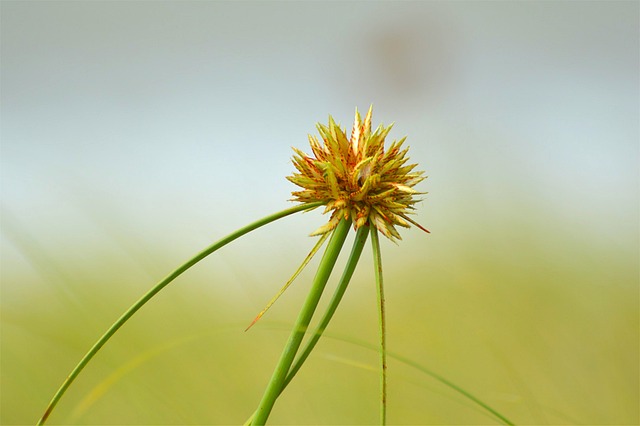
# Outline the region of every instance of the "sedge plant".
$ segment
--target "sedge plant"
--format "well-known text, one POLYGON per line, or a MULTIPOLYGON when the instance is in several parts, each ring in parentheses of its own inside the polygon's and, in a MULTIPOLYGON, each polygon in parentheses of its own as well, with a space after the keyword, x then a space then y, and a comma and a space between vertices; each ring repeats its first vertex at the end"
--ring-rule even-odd
MULTIPOLYGON (((397 227, 409 228, 412 224, 428 233, 429 231, 408 216, 414 213, 419 193, 414 187, 424 179, 423 172, 415 170, 417 164, 408 164, 408 148, 403 148, 404 138, 385 147, 385 140, 392 127, 380 125, 372 131, 372 108, 364 118, 357 111, 350 136, 330 116, 328 125, 317 124, 320 137, 309 135, 311 155, 294 148, 293 164, 296 171, 286 178, 300 188, 292 193, 296 206, 265 217, 242 228, 221 239, 191 258, 160 281, 128 309, 93 345, 67 377, 54 395, 38 422, 44 424, 70 385, 110 338, 143 306, 160 291, 188 269, 227 244, 267 224, 292 214, 324 207, 324 214, 330 213, 328 222, 314 231, 311 236, 319 236, 319 240, 293 276, 257 316, 248 328, 257 322, 298 275, 324 243, 327 244, 309 291, 274 370, 254 413, 247 420, 246 425, 265 425, 278 398, 308 358, 330 321, 344 294, 360 258, 367 239, 371 239, 379 315, 380 423, 385 425, 387 416, 386 343, 385 306, 379 233, 394 242, 401 240, 397 227), (308 331, 313 316, 348 234, 352 228, 356 234, 350 254, 336 289, 314 331, 308 331), (305 335, 308 339, 301 350, 305 335)), ((505 423, 509 421, 487 405, 445 381, 445 383, 494 414, 505 423)))

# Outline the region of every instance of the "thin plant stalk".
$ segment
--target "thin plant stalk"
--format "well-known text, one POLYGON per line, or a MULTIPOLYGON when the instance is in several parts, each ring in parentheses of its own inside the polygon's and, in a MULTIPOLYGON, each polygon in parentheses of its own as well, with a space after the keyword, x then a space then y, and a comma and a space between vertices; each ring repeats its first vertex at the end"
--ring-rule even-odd
POLYGON ((357 265, 367 239, 368 227, 361 227, 356 233, 356 235, 351 253, 342 276, 331 299, 323 316, 319 322, 316 329, 311 335, 307 343, 294 363, 285 380, 283 388, 292 380, 312 351, 327 327, 339 304, 344 294, 357 265))
POLYGON ((333 233, 321 260, 312 285, 277 365, 267 386, 252 423, 254 425, 264 425, 283 387, 284 382, 310 322, 345 240, 351 224, 350 219, 341 219, 333 233))
POLYGON ((227 244, 248 233, 267 224, 292 214, 314 208, 321 205, 321 201, 316 203, 299 205, 262 218, 228 235, 205 249, 173 271, 146 293, 135 303, 114 323, 110 327, 90 349, 66 378, 49 403, 37 425, 43 425, 46 421, 61 398, 72 383, 89 362, 104 345, 135 313, 161 290, 183 273, 206 257, 227 244))
MULTIPOLYGON (((283 383, 280 393, 286 388, 302 366, 312 351, 327 327, 341 300, 352 277, 359 260, 368 236, 368 227, 362 227, 357 232, 350 255, 340 280, 323 316, 319 322, 315 330, 310 336, 304 347, 294 362, 283 383)), ((256 413, 254 412, 250 418, 245 423, 245 425, 251 425, 256 413)))
POLYGON ((382 267, 381 253, 377 229, 372 226, 371 234, 377 294, 380 337, 380 345, 379 349, 381 369, 380 382, 380 395, 381 399, 380 408, 380 425, 386 425, 386 407, 387 403, 386 398, 387 379, 386 374, 387 370, 386 353, 386 327, 385 304, 382 267))

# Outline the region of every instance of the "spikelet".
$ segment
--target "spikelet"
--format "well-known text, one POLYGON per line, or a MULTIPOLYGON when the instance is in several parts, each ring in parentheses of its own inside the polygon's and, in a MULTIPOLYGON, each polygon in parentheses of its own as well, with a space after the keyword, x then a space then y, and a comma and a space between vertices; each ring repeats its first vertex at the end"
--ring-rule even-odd
POLYGON ((330 115, 327 126, 318 123, 317 127, 322 143, 314 136, 309 135, 312 156, 295 148, 292 161, 297 171, 286 178, 303 190, 292 192, 293 200, 303 203, 323 202, 326 213, 332 212, 328 222, 311 234, 319 236, 334 229, 342 218, 351 218, 356 229, 366 225, 374 226, 384 235, 393 241, 402 239, 395 226, 408 227, 412 224, 425 231, 429 232, 406 215, 413 213, 417 195, 425 194, 414 189, 415 185, 425 179, 422 171, 415 171, 416 164, 406 165, 408 148, 401 149, 405 139, 394 141, 385 152, 384 142, 392 126, 379 126, 373 133, 371 127, 372 108, 370 108, 363 121, 357 109, 350 139, 330 115))

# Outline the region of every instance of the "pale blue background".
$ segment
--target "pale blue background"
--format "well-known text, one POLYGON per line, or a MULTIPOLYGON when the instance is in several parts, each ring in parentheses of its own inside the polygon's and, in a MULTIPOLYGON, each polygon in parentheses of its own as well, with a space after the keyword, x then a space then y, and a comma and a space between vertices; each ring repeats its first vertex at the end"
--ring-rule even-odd
POLYGON ((435 229, 434 237, 461 220, 501 221, 500 215, 534 217, 543 214, 595 239, 626 238, 637 228, 638 150, 638 5, 634 2, 535 2, 513 4, 498 2, 347 2, 341 3, 239 2, 7 2, 2 3, 2 148, 3 206, 37 232, 76 233, 90 208, 171 240, 227 229, 281 207, 292 187, 283 177, 292 171, 290 145, 306 149, 306 135, 329 114, 350 128, 354 108, 375 104, 374 121, 397 122, 392 137, 407 135, 413 157, 432 178, 422 186, 431 193, 418 218, 435 229))

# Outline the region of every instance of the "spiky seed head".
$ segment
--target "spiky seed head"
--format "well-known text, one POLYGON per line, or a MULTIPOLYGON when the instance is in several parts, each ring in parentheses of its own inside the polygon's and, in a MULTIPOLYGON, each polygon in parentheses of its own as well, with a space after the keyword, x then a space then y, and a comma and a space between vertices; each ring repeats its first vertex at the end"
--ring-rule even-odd
POLYGON ((408 227, 413 224, 425 231, 429 232, 406 215, 413 214, 414 206, 420 200, 415 197, 422 193, 415 190, 414 186, 425 179, 422 171, 413 171, 417 164, 408 164, 407 149, 402 147, 406 137, 394 142, 385 150, 385 139, 392 127, 380 125, 372 132, 371 124, 372 110, 371 106, 363 121, 357 109, 350 138, 330 115, 328 126, 318 123, 317 127, 322 143, 316 136, 308 135, 312 154, 308 155, 295 148, 292 161, 297 171, 286 178, 303 190, 292 192, 293 200, 304 203, 322 202, 325 206, 325 213, 332 212, 329 221, 310 235, 321 235, 334 229, 342 218, 351 218, 356 229, 366 225, 374 226, 384 235, 393 241, 402 239, 395 226, 408 227))

